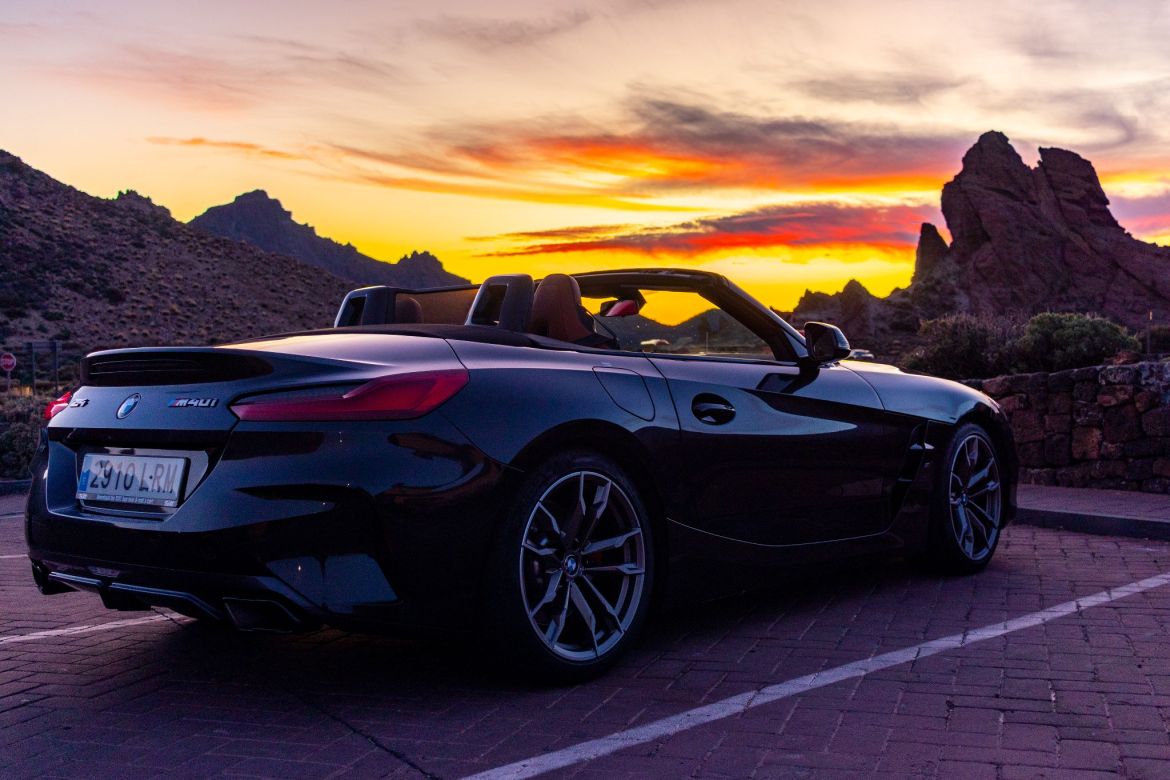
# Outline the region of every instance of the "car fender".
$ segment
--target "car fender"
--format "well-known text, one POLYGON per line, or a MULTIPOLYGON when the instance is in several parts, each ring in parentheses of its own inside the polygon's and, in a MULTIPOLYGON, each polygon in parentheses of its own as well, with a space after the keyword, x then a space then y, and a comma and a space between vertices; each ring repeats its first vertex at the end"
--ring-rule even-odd
POLYGON ((609 425, 619 427, 644 443, 648 451, 658 451, 678 435, 678 422, 666 383, 650 362, 642 356, 529 348, 466 342, 452 342, 453 348, 470 373, 469 385, 440 409, 479 449, 503 464, 513 464, 526 447, 551 430, 568 426, 609 425))

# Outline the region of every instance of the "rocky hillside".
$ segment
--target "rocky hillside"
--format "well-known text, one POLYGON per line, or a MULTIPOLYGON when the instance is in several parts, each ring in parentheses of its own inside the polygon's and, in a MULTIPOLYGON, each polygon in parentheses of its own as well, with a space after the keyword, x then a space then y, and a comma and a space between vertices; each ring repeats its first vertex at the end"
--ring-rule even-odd
POLYGON ((70 352, 113 346, 214 343, 255 335, 330 324, 343 294, 354 284, 285 256, 211 235, 174 220, 167 210, 132 192, 111 200, 91 197, 28 166, 14 156, 0 150, 0 344, 18 345, 26 340, 62 339, 70 352))
POLYGON ((1038 166, 1029 169, 1002 133, 988 132, 965 154, 961 172, 942 189, 941 209, 953 242, 948 245, 934 224, 922 225, 912 285, 879 300, 853 281, 838 295, 806 293, 793 314, 797 323, 822 318, 840 323, 859 345, 885 346, 913 338, 919 320, 958 311, 991 316, 1030 315, 1042 311, 1068 311, 1099 314, 1134 329, 1144 327, 1150 309, 1163 323, 1170 315, 1170 249, 1133 239, 1115 220, 1092 164, 1072 151, 1042 147, 1038 166))
POLYGON ((382 284, 411 288, 433 287, 466 284, 467 280, 445 271, 437 258, 426 252, 415 252, 402 258, 398 263, 380 261, 360 253, 350 244, 342 244, 318 235, 313 227, 295 222, 281 203, 261 189, 238 196, 232 203, 212 207, 191 221, 190 225, 221 237, 246 242, 262 249, 298 259, 361 285, 382 284))

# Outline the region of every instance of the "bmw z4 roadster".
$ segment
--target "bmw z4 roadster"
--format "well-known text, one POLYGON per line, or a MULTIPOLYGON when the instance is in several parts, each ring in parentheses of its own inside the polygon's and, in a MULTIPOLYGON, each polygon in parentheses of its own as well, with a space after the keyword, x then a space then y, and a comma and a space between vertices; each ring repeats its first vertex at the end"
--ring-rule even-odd
POLYGON ((474 632, 539 676, 569 681, 597 674, 631 645, 666 583, 707 575, 717 563, 787 564, 898 550, 950 573, 975 573, 987 565, 1014 510, 1017 464, 1011 431, 994 401, 960 384, 855 360, 840 329, 809 322, 801 333, 722 276, 686 270, 628 270, 545 277, 497 275, 476 286, 417 291, 382 287, 356 289, 345 298, 333 327, 210 347, 142 348, 96 352, 82 361, 80 386, 45 410, 50 420, 34 462, 25 529, 35 581, 43 593, 92 590, 113 610, 163 608, 242 629, 292 631, 326 624, 353 630, 474 632))

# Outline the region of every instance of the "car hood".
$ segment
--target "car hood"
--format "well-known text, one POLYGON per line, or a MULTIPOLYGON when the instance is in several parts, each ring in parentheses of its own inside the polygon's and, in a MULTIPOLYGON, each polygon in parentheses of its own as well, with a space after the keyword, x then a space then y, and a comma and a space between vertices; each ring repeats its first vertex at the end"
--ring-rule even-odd
POLYGON ((858 375, 871 385, 888 411, 900 413, 952 424, 979 406, 986 407, 997 416, 1001 414, 998 404, 983 393, 957 382, 926 375, 906 373, 893 366, 859 361, 843 361, 842 365, 858 375))

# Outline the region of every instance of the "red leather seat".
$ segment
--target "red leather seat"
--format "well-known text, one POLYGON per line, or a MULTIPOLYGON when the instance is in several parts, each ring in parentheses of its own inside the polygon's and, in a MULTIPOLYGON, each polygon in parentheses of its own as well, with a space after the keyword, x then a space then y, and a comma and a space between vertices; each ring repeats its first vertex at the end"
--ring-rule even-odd
POLYGON ((581 304, 581 293, 577 281, 566 274, 550 274, 541 281, 534 294, 529 330, 533 334, 575 343, 591 339, 596 336, 592 326, 592 318, 581 304))

